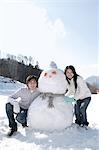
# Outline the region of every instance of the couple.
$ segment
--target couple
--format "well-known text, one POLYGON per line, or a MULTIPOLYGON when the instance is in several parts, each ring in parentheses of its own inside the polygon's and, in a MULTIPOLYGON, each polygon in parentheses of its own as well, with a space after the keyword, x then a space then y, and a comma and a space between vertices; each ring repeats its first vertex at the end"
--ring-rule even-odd
MULTIPOLYGON (((65 69, 64 73, 66 77, 67 84, 66 89, 67 87, 67 95, 74 95, 74 99, 76 100, 75 109, 75 116, 76 118, 75 123, 77 123, 79 125, 86 125, 88 126, 87 118, 86 111, 88 105, 91 99, 91 95, 90 91, 87 86, 83 79, 78 75, 77 74, 74 67, 72 66, 67 66, 65 69)), ((26 121, 21 122, 21 123, 23 127, 27 126, 27 112, 30 105, 34 99, 40 95, 40 93, 37 87, 37 78, 35 76, 31 76, 31 75, 27 77, 26 82, 27 88, 23 88, 11 96, 9 97, 9 101, 6 105, 6 111, 9 121, 9 127, 11 128, 9 134, 8 132, 8 136, 14 135, 12 134, 17 131, 17 123, 15 121, 14 115, 15 111, 17 113, 15 110, 14 104, 16 101, 15 102, 13 101, 20 97, 22 99, 19 102, 19 107, 21 112, 24 112, 25 120, 26 121)), ((18 116, 17 119, 18 121, 18 116)))

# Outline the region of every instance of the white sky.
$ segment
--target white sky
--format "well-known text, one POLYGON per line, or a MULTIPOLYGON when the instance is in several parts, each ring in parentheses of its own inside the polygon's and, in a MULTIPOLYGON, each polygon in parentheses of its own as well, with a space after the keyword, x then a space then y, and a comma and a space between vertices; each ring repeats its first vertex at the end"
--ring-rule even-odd
POLYGON ((3 55, 6 53, 8 53, 16 55, 21 54, 24 56, 32 56, 34 59, 34 61, 39 61, 39 64, 43 69, 49 66, 50 61, 55 61, 59 68, 64 69, 68 65, 73 64, 77 69, 78 73, 81 73, 82 76, 96 75, 99 74, 99 62, 98 35, 97 14, 98 6, 94 0, 89 1, 89 0, 84 1, 80 0, 80 1, 77 0, 73 1, 55 0, 54 2, 49 0, 9 0, 0 0, 0 49, 3 55))

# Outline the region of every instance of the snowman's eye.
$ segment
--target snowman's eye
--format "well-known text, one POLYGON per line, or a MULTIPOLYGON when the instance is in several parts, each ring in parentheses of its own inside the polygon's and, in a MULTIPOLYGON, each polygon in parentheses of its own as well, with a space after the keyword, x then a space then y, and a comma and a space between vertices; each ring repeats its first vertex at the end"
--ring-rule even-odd
POLYGON ((44 76, 47 76, 47 73, 45 71, 44 76))
POLYGON ((56 75, 58 73, 56 71, 52 71, 52 74, 56 75))

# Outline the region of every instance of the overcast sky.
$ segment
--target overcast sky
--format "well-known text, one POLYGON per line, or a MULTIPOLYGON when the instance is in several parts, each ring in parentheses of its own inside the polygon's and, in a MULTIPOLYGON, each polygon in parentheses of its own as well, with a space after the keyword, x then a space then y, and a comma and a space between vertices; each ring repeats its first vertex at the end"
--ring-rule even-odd
POLYGON ((99 52, 98 37, 99 32, 98 21, 99 23, 98 16, 98 1, 92 0, 0 0, 0 49, 4 55, 4 53, 8 53, 16 55, 21 54, 25 56, 32 56, 35 61, 39 61, 41 68, 47 68, 51 60, 55 61, 59 68, 64 69, 68 65, 74 65, 77 69, 78 73, 81 73, 86 76, 92 74, 99 74, 99 69, 98 71, 99 63, 99 52), (86 71, 80 71, 81 67, 86 71))

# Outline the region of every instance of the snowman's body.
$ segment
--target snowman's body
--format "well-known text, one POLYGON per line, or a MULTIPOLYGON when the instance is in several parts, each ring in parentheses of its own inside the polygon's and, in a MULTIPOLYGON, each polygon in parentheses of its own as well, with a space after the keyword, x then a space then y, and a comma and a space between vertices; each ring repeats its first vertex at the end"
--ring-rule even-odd
POLYGON ((39 89, 41 93, 41 95, 35 99, 35 101, 31 104, 29 109, 28 112, 28 119, 29 127, 30 125, 33 129, 37 129, 47 131, 62 130, 71 125, 73 120, 73 108, 72 104, 68 102, 66 103, 64 100, 64 94, 66 90, 66 81, 65 76, 63 72, 57 69, 50 69, 50 70, 42 72, 38 83, 39 89))

